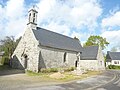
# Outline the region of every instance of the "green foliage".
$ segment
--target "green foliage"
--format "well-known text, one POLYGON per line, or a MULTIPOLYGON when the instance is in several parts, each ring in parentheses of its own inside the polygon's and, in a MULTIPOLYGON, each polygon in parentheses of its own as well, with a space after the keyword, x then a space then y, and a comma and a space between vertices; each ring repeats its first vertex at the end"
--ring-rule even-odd
POLYGON ((9 60, 14 51, 17 45, 21 38, 21 37, 15 41, 14 37, 12 36, 7 36, 2 40, 0 40, 1 46, 0 45, 0 50, 5 52, 5 54, 3 55, 8 56, 9 60))
POLYGON ((0 53, 2 50, 2 45, 0 45, 0 53))
POLYGON ((11 69, 8 65, 0 65, 0 70, 6 70, 11 69))
POLYGON ((108 69, 120 69, 120 66, 112 65, 108 65, 108 69))
POLYGON ((41 75, 38 73, 36 73, 32 71, 28 70, 27 69, 26 73, 31 76, 41 75))
POLYGON ((9 65, 9 57, 7 56, 3 56, 1 62, 2 65, 9 65))
POLYGON ((49 68, 47 69, 43 68, 39 71, 42 73, 49 73, 54 72, 58 72, 58 69, 56 68, 49 68))
POLYGON ((63 72, 67 72, 75 70, 75 67, 71 67, 67 68, 49 68, 47 69, 43 68, 39 71, 42 73, 46 73, 57 72, 60 70, 65 71, 63 72))
POLYGON ((69 68, 64 68, 65 73, 66 72, 73 71, 75 70, 75 67, 71 67, 69 68))
POLYGON ((112 47, 111 50, 113 52, 117 52, 117 47, 112 47))
POLYGON ((102 49, 103 49, 107 48, 105 47, 110 43, 105 40, 107 39, 100 36, 96 36, 92 35, 94 36, 90 36, 84 45, 84 47, 87 46, 100 45, 102 49))

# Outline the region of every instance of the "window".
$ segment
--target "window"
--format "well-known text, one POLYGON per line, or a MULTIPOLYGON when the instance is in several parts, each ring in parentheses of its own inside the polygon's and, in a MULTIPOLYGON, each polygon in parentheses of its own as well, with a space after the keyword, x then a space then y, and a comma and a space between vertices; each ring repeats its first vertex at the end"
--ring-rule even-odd
POLYGON ((27 59, 28 55, 27 57, 27 54, 24 54, 24 58, 27 59))
POLYGON ((33 13, 33 17, 35 17, 35 13, 33 13))
POLYGON ((82 54, 82 52, 79 53, 82 54))
POLYGON ((35 18, 33 18, 33 24, 35 22, 35 18))
POLYGON ((31 17, 31 13, 30 12, 29 17, 31 17))
POLYGON ((115 62, 114 60, 114 64, 117 64, 116 60, 115 62))
POLYGON ((64 56, 64 62, 66 62, 66 55, 67 53, 65 51, 64 56))
POLYGON ((75 67, 77 67, 78 63, 78 61, 75 61, 75 67))
POLYGON ((29 17, 29 21, 30 23, 31 14, 30 12, 29 17))
POLYGON ((119 61, 114 61, 114 64, 119 64, 119 61))

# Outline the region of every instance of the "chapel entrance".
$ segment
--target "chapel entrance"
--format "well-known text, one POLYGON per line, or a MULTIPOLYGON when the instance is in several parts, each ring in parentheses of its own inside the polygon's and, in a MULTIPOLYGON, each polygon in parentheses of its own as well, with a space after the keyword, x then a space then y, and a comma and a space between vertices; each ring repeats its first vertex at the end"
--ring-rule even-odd
POLYGON ((75 62, 75 67, 78 67, 79 65, 80 57, 80 53, 78 53, 77 56, 77 60, 75 62))
POLYGON ((25 53, 24 56, 24 66, 25 70, 27 68, 28 58, 28 57, 25 53))
POLYGON ((78 61, 76 59, 75 63, 75 67, 79 66, 78 65, 78 61))

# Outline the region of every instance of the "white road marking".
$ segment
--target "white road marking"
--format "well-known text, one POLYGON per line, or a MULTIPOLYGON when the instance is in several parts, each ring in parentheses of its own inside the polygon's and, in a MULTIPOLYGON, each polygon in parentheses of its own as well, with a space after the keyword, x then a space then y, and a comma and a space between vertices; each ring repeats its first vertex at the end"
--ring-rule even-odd
POLYGON ((120 82, 120 79, 117 80, 117 81, 112 84, 116 84, 120 82))

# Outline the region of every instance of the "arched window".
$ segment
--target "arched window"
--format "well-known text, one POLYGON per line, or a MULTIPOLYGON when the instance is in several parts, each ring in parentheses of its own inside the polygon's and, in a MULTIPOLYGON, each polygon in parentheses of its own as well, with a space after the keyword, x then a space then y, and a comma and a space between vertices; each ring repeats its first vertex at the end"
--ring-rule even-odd
POLYGON ((66 62, 66 57, 67 53, 65 51, 64 56, 64 62, 66 62))
POLYGON ((24 54, 24 58, 27 59, 28 58, 27 54, 24 54))

